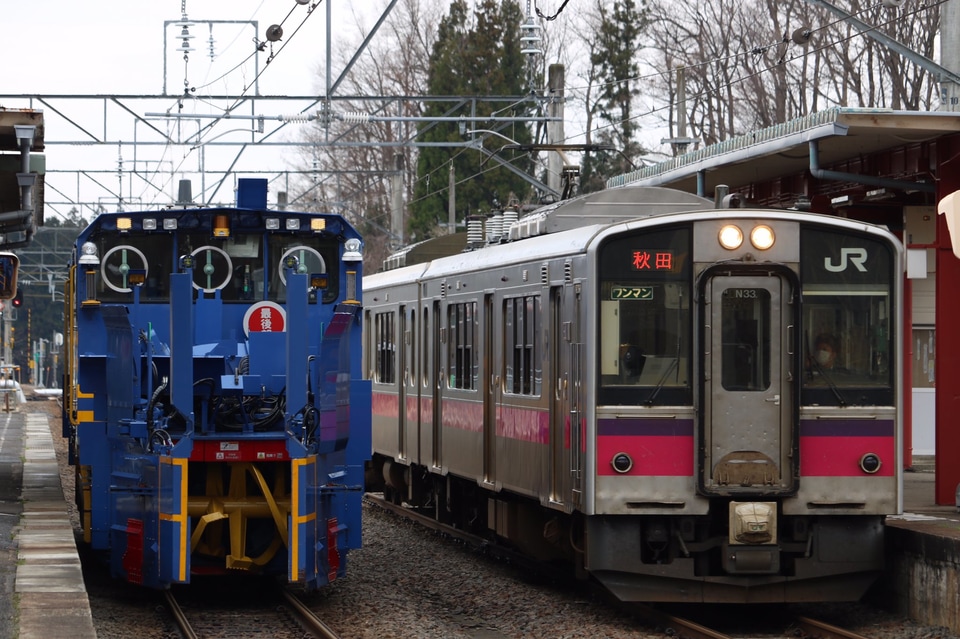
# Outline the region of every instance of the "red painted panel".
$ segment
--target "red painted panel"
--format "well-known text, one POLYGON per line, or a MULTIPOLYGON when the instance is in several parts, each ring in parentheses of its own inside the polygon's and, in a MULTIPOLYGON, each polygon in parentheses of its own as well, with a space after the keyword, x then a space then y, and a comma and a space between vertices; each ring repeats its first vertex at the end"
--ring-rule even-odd
POLYGON ((800 467, 801 477, 854 477, 869 476, 859 468, 860 460, 865 453, 876 453, 881 458, 881 466, 875 475, 888 477, 893 476, 899 460, 895 456, 895 441, 893 437, 879 436, 875 437, 808 436, 800 438, 800 467))
POLYGON ((638 436, 621 435, 617 436, 598 436, 597 441, 597 476, 692 476, 694 472, 694 441, 692 436, 638 436), (629 454, 634 460, 633 468, 628 473, 619 473, 614 470, 611 463, 614 456, 621 452, 629 454))
POLYGON ((248 462, 281 461, 289 459, 286 448, 286 440, 196 440, 189 460, 195 462, 202 461, 209 462, 248 462))

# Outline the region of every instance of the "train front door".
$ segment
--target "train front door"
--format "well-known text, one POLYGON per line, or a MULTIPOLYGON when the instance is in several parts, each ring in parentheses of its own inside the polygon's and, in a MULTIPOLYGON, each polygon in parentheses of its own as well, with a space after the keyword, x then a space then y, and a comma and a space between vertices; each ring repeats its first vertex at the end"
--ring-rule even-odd
POLYGON ((701 338, 704 349, 703 415, 702 432, 704 462, 701 486, 706 492, 719 494, 782 493, 793 489, 793 423, 791 369, 792 364, 793 285, 786 276, 769 271, 740 274, 727 270, 716 272, 706 279, 702 299, 706 302, 701 338))

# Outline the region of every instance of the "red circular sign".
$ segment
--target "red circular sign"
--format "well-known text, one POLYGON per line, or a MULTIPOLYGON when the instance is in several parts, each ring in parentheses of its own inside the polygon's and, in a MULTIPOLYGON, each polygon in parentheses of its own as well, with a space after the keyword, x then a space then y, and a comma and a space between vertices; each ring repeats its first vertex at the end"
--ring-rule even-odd
POLYGON ((244 318, 244 328, 245 334, 249 336, 250 332, 283 332, 285 329, 285 311, 281 306, 273 302, 263 301, 252 305, 246 312, 244 318))

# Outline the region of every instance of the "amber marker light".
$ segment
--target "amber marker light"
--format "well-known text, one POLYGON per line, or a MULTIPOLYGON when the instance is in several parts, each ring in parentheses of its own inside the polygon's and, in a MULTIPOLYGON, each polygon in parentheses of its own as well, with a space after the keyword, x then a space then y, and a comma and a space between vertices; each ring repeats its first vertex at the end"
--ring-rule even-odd
POLYGON ((230 237, 229 218, 225 215, 217 215, 214 217, 213 228, 213 237, 230 237))

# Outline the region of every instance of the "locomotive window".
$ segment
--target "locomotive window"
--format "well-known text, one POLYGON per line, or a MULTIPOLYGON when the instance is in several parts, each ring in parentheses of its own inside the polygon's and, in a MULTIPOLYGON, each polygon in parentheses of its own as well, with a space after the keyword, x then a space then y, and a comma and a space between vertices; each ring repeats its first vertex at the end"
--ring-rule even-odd
POLYGON ((599 384, 598 401, 604 404, 634 405, 646 403, 663 404, 689 404, 692 400, 690 377, 691 365, 691 291, 692 273, 689 259, 691 236, 689 227, 684 226, 619 236, 607 242, 599 252, 598 347, 599 384))
POLYGON ((105 302, 128 302, 132 300, 132 278, 137 279, 142 275, 143 283, 140 293, 140 302, 166 302, 169 298, 169 274, 174 271, 173 264, 174 252, 170 235, 139 236, 134 234, 126 234, 119 238, 113 235, 106 237, 91 236, 90 240, 98 245, 98 253, 102 256, 100 276, 97 283, 97 298, 105 302))
POLYGON ((537 348, 537 337, 540 333, 541 307, 539 295, 504 300, 505 311, 504 315, 505 351, 505 392, 523 395, 539 395, 541 390, 542 372, 540 366, 541 356, 537 348))
POLYGON ((336 239, 319 236, 294 236, 278 235, 269 237, 267 267, 269 274, 269 282, 268 299, 281 303, 286 301, 285 275, 281 266, 282 259, 289 255, 297 258, 301 272, 312 274, 327 274, 327 287, 322 290, 322 302, 327 303, 337 300, 339 281, 339 245, 336 239))
POLYGON ((895 360, 894 341, 897 311, 892 304, 895 278, 893 253, 891 247, 869 236, 810 227, 801 232, 803 262, 802 269, 803 303, 802 326, 802 399, 805 404, 835 405, 839 404, 880 405, 893 403, 895 360))
POLYGON ((374 379, 379 383, 392 384, 396 383, 396 344, 395 317, 391 312, 377 314, 374 319, 374 348, 376 356, 374 379))
POLYGON ((453 304, 448 306, 447 315, 449 339, 448 358, 448 387, 460 389, 476 389, 477 367, 476 335, 477 331, 476 302, 453 304))
POLYGON ((729 288, 722 291, 721 304, 722 366, 721 381, 724 390, 761 391, 769 389, 771 356, 770 347, 770 292, 764 289, 752 288, 729 288))

